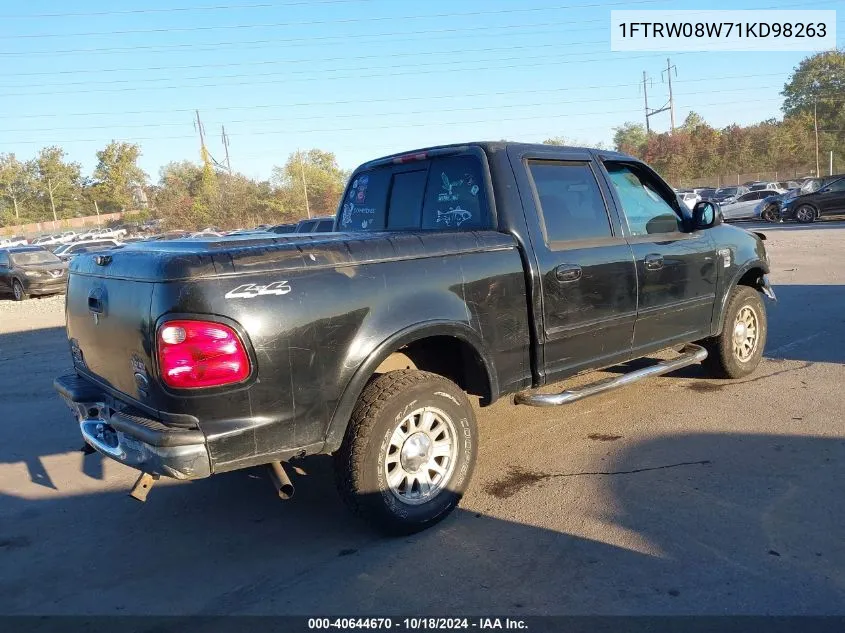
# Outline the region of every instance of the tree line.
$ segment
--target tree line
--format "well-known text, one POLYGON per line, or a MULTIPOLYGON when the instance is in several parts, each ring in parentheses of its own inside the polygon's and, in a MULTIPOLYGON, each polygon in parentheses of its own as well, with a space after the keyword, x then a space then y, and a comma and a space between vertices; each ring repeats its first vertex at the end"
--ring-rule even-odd
POLYGON ((836 50, 817 54, 803 60, 783 88, 783 120, 771 119, 748 126, 731 125, 717 130, 692 111, 681 126, 670 133, 647 132, 643 125, 629 122, 615 128, 614 143, 616 149, 643 159, 676 186, 686 186, 704 181, 715 184, 731 174, 777 173, 782 181, 797 175, 815 175, 817 160, 819 173, 828 174, 830 152, 833 152, 835 172, 845 172, 845 51, 836 50), (818 151, 815 143, 818 129, 818 151))
MULTIPOLYGON (((306 209, 314 216, 333 215, 348 176, 332 152, 316 149, 292 153, 283 165, 274 167, 270 179, 256 180, 221 168, 204 153, 200 162, 178 161, 162 166, 156 183, 138 166, 141 146, 114 140, 96 153, 97 163, 91 175, 84 175, 80 164, 69 160, 61 147, 44 147, 31 159, 21 160, 13 154, 0 154, 0 227, 119 211, 134 211, 134 218, 159 217, 171 228, 203 228, 211 226, 224 229, 294 221, 306 216, 306 209)), ((836 50, 813 55, 803 60, 784 87, 783 120, 772 119, 748 126, 731 125, 717 130, 692 111, 681 126, 668 133, 647 132, 642 124, 628 122, 614 129, 614 148, 643 159, 676 186, 686 186, 710 179, 712 183, 729 174, 778 172, 784 180, 800 172, 814 172, 818 153, 821 173, 825 173, 829 151, 833 150, 837 171, 845 172, 845 51, 836 50), (819 148, 816 152, 816 129, 819 148)), ((559 136, 546 140, 550 144, 566 144, 573 141, 559 136)))

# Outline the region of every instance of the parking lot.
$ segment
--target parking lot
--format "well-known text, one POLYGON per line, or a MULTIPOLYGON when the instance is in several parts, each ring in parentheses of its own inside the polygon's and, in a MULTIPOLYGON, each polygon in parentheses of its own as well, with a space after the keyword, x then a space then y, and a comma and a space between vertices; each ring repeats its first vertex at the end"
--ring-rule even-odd
POLYGON ((505 400, 479 412, 481 451, 473 483, 459 510, 437 527, 409 538, 382 539, 349 515, 334 490, 328 457, 302 460, 294 500, 279 502, 263 470, 241 471, 191 483, 159 482, 144 505, 126 496, 136 471, 78 450, 83 442, 68 410, 50 388, 53 378, 71 367, 64 336, 62 297, 17 302, 0 298, 0 614, 481 614, 845 614, 845 506, 842 502, 845 453, 845 222, 823 222, 811 225, 758 225, 767 237, 778 304, 769 304, 770 328, 765 361, 753 377, 736 382, 702 379, 697 366, 557 409, 517 408, 505 400))

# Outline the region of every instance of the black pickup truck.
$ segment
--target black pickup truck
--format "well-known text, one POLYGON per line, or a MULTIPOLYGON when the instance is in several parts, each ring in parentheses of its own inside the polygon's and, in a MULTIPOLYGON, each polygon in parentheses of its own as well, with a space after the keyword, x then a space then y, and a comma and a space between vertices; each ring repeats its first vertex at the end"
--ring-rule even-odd
POLYGON ((769 264, 761 235, 723 224, 716 203, 701 202, 690 212, 656 173, 637 159, 610 151, 507 143, 472 143, 426 149, 370 161, 355 170, 340 201, 333 234, 244 236, 130 244, 116 251, 79 255, 71 264, 67 294, 67 332, 75 373, 56 379, 55 386, 74 412, 88 447, 142 471, 132 495, 142 500, 159 476, 189 479, 265 464, 282 498, 294 491, 282 462, 313 454, 334 454, 339 490, 351 508, 388 532, 408 533, 430 526, 454 509, 470 480, 478 448, 477 422, 467 394, 479 397, 482 407, 508 394, 517 405, 558 406, 647 377, 703 361, 714 375, 735 379, 750 374, 759 364, 766 338, 766 314, 760 293, 775 298, 767 279, 769 264), (549 394, 534 389, 573 375, 651 355, 669 349, 675 356, 578 389, 549 394))

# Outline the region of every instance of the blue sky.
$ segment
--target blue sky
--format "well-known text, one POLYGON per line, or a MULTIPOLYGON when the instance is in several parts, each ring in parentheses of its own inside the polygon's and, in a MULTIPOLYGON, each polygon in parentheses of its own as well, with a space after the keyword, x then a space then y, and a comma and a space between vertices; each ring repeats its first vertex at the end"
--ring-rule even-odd
MULTIPOLYGON (((129 0, 125 2, 30 0, 25 3, 3 2, 0 14, 0 150, 28 159, 43 145, 59 144, 88 171, 95 165, 95 151, 112 139, 130 140, 143 146, 142 167, 157 181, 159 167, 172 160, 199 160, 198 138, 193 125, 193 109, 200 110, 213 157, 222 161, 221 124, 227 127, 233 169, 263 179, 295 149, 316 147, 334 151, 345 169, 379 155, 432 144, 479 139, 538 141, 558 135, 584 143, 610 142, 614 127, 625 121, 643 121, 642 72, 646 70, 654 82, 648 86, 650 107, 662 107, 669 93, 661 77, 667 53, 610 53, 610 9, 845 9, 842 1, 736 0, 732 2, 553 0, 429 0, 423 4, 390 0, 129 0)), ((783 83, 806 53, 695 53, 669 53, 678 73, 673 79, 678 123, 693 109, 714 125, 744 124, 779 116, 783 83)), ((669 128, 669 113, 652 117, 652 126, 660 132, 669 128)), ((838 44, 845 42, 845 10, 838 11, 838 44)))

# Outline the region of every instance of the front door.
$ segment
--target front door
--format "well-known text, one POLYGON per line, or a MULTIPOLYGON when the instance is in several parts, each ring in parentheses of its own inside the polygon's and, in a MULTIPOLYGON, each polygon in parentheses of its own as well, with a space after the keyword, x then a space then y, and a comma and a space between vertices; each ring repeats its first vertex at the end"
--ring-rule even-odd
POLYGON ((717 278, 715 245, 706 231, 685 232, 682 211, 672 190, 644 164, 606 161, 604 167, 614 192, 614 199, 623 212, 627 237, 636 261, 639 299, 633 346, 636 353, 644 353, 682 342, 687 342, 708 336, 710 332, 717 278))
POLYGON ((630 354, 636 311, 636 269, 631 249, 622 234, 618 219, 606 203, 609 192, 592 165, 589 154, 568 150, 555 150, 520 157, 527 170, 515 169, 521 180, 524 173, 528 180, 519 184, 534 254, 540 274, 542 305, 542 332, 538 332, 543 343, 543 367, 548 381, 565 377, 590 366, 611 364, 630 354))

